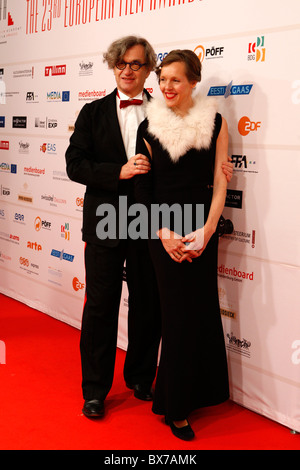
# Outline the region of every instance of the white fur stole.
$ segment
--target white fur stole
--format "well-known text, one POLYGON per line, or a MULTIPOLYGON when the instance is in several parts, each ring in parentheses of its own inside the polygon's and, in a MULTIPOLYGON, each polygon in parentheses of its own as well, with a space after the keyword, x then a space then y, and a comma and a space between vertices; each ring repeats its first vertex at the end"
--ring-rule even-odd
POLYGON ((146 114, 149 122, 148 131, 159 140, 164 149, 168 151, 172 161, 177 162, 182 155, 192 148, 201 149, 208 149, 210 145, 214 129, 215 117, 217 110, 217 102, 214 98, 210 98, 197 95, 194 99, 194 104, 187 115, 183 117, 177 115, 172 110, 168 108, 164 101, 157 99, 153 99, 148 103, 146 114))

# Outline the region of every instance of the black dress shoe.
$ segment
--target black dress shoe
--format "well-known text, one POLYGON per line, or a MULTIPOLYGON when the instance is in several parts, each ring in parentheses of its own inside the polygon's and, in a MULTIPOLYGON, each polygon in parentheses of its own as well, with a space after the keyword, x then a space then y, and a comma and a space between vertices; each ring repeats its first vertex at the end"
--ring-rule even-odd
POLYGON ((165 416, 165 421, 170 427, 173 434, 178 438, 187 441, 189 441, 193 439, 195 435, 189 423, 186 425, 182 427, 178 427, 173 423, 175 422, 168 420, 165 416))
POLYGON ((83 413, 86 417, 93 418, 103 417, 104 413, 104 404, 102 400, 92 399, 94 400, 85 400, 83 409, 82 410, 83 413))
POLYGON ((134 390, 134 396, 138 399, 145 401, 152 401, 153 399, 153 393, 151 387, 145 385, 139 384, 131 384, 127 382, 126 381, 126 386, 130 389, 134 390))

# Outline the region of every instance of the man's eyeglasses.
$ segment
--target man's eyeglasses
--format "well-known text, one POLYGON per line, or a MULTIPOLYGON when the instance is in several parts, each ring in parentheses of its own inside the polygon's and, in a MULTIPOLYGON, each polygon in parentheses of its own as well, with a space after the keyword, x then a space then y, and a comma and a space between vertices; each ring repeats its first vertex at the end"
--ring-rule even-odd
POLYGON ((136 61, 130 62, 121 61, 116 64, 116 68, 120 70, 124 70, 128 64, 130 68, 130 69, 134 71, 138 71, 141 67, 147 65, 146 63, 142 64, 140 62, 136 61))

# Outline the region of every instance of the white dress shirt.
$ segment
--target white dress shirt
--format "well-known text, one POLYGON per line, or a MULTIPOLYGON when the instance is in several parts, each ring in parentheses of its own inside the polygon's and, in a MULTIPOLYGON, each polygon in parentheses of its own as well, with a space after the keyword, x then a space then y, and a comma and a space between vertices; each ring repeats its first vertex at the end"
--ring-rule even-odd
POLYGON ((139 125, 145 118, 145 105, 147 102, 147 98, 142 92, 138 95, 133 98, 136 99, 141 99, 144 103, 141 105, 135 105, 129 106, 125 108, 120 109, 120 100, 126 100, 131 99, 119 90, 116 98, 117 112, 118 117, 121 131, 126 152, 128 160, 135 154, 137 131, 139 125))

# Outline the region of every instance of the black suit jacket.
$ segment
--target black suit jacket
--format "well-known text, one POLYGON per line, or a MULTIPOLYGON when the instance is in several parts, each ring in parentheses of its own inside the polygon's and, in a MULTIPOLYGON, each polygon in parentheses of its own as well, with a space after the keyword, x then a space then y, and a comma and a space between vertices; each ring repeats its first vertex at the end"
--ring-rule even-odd
MULTIPOLYGON (((116 98, 117 88, 111 93, 103 98, 85 105, 80 112, 75 124, 75 129, 70 139, 70 143, 66 153, 67 174, 72 181, 86 185, 86 190, 84 200, 82 235, 83 241, 110 246, 116 246, 119 242, 119 229, 118 225, 119 215, 119 196, 127 196, 128 205, 133 202, 133 184, 132 179, 126 180, 119 180, 119 176, 122 166, 127 162, 127 158, 119 124, 116 107, 116 98), (116 219, 116 238, 98 239, 96 232, 96 226, 102 217, 96 215, 97 207, 102 204, 109 204, 115 209, 116 219)), ((148 99, 150 99, 148 92, 144 90, 148 99)))

